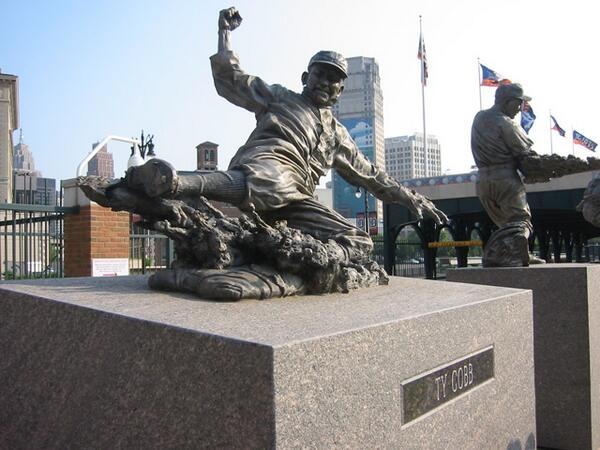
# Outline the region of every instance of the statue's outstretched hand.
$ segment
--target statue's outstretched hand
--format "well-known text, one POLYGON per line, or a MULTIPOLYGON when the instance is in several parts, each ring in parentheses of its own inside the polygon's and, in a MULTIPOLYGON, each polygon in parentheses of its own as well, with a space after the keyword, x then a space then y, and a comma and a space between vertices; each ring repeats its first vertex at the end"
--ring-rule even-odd
POLYGON ((448 218, 443 211, 439 209, 427 198, 412 190, 403 189, 403 194, 397 202, 408 208, 417 218, 419 220, 426 218, 431 218, 438 224, 444 223, 448 221, 448 218))
POLYGON ((242 18, 238 11, 235 7, 231 7, 220 11, 218 25, 220 30, 229 30, 233 31, 241 24, 242 18))

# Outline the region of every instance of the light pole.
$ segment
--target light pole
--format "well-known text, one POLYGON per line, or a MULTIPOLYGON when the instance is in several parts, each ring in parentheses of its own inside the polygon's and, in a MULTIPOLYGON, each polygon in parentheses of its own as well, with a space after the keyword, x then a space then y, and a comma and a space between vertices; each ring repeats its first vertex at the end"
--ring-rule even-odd
POLYGON ((357 187, 357 189, 355 193, 355 196, 357 199, 364 195, 364 230, 367 234, 371 234, 369 232, 369 212, 368 201, 369 193, 366 189, 359 187, 357 187))

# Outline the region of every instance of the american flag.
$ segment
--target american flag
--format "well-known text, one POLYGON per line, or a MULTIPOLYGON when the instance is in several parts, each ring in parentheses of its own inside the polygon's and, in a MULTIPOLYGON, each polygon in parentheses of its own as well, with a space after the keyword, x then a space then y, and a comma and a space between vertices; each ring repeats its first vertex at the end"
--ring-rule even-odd
POLYGON ((428 72, 428 68, 426 52, 424 41, 422 33, 421 32, 419 40, 418 53, 418 58, 421 62, 422 66, 421 75, 421 79, 423 86, 427 85, 428 72))

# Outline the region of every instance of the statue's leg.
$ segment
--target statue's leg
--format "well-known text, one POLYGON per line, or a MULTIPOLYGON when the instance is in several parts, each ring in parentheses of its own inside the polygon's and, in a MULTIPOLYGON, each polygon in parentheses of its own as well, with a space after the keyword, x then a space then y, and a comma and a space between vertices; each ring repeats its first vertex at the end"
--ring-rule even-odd
MULTIPOLYGON (((387 284, 388 278, 384 270, 370 259, 373 244, 369 236, 364 232, 354 227, 340 215, 313 199, 308 199, 291 203, 280 209, 261 214, 270 222, 277 220, 286 220, 288 226, 314 238, 321 243, 322 248, 309 253, 309 260, 314 255, 327 255, 325 259, 326 263, 313 272, 304 271, 308 291, 312 293, 347 291, 352 289, 380 284, 387 284)), ((296 261, 295 253, 291 253, 287 250, 280 252, 278 259, 279 267, 289 262, 292 267, 296 261)), ((312 266, 309 261, 306 269, 312 266)))
POLYGON ((125 185, 130 189, 134 191, 141 192, 152 198, 159 197, 172 194, 177 188, 178 179, 175 168, 169 163, 163 160, 157 158, 153 158, 142 165, 128 168, 124 180, 125 185))
POLYGON ((477 193, 483 206, 490 218, 498 227, 502 227, 509 223, 513 223, 520 222, 531 231, 532 229, 530 210, 526 198, 526 191, 524 186, 517 173, 513 170, 501 170, 501 173, 489 175, 480 175, 481 179, 477 186, 477 193))
POLYGON ((243 299, 263 299, 281 297, 304 293, 304 284, 300 277, 291 274, 279 273, 273 269, 265 266, 250 265, 222 270, 208 269, 169 269, 158 272, 152 275, 149 280, 149 284, 152 289, 171 291, 179 291, 192 293, 202 298, 226 301, 235 301, 243 299))
POLYGON ((210 200, 221 201, 237 205, 244 201, 247 190, 244 173, 236 170, 227 171, 201 172, 183 174, 176 172, 172 165, 165 161, 155 158, 140 166, 129 168, 124 179, 127 187, 135 191, 142 192, 149 197, 166 197, 184 200, 188 198, 196 198, 202 195, 210 200))
POLYGON ((292 203, 282 208, 272 211, 261 213, 268 221, 286 220, 289 227, 297 229, 325 243, 332 241, 338 245, 343 253, 341 257, 348 261, 365 261, 369 259, 373 246, 371 239, 364 231, 358 229, 350 223, 342 216, 314 199, 308 199, 292 203))
POLYGON ((482 177, 477 188, 479 197, 489 216, 499 229, 493 233, 484 250, 483 267, 517 267, 544 262, 529 253, 528 240, 533 230, 530 211, 526 198, 525 188, 517 173, 509 170, 502 178, 500 173, 482 177))
POLYGON ((528 266, 530 257, 528 250, 528 240, 529 232, 527 228, 522 226, 521 222, 516 222, 511 224, 507 224, 494 232, 486 244, 482 261, 483 267, 519 267, 528 266))

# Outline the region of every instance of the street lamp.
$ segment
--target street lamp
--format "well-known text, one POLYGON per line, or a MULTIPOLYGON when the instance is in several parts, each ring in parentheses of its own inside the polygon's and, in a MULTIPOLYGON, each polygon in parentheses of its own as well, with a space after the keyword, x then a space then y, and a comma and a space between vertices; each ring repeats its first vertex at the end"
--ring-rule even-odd
POLYGON ((368 201, 369 193, 366 189, 359 187, 357 187, 357 189, 355 193, 355 196, 358 200, 362 196, 364 191, 364 225, 365 231, 368 235, 369 233, 369 220, 368 218, 369 214, 368 201))

